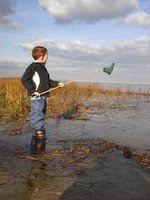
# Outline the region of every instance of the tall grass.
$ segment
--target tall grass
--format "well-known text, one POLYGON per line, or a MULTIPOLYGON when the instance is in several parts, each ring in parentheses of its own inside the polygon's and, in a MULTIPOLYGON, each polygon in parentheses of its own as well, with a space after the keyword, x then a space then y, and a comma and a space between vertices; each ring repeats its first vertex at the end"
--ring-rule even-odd
POLYGON ((25 90, 22 86, 19 78, 1 78, 0 81, 0 119, 16 119, 23 116, 27 114, 29 106, 28 102, 23 102, 27 95, 25 90))
MULTIPOLYGON (((87 104, 85 102, 89 101, 89 102, 94 100, 92 99, 96 99, 100 101, 101 96, 111 96, 115 97, 122 96, 123 98, 127 98, 132 95, 143 95, 148 96, 150 95, 149 91, 143 93, 141 90, 137 91, 133 91, 129 88, 123 89, 117 87, 115 88, 104 88, 99 86, 95 84, 85 84, 73 83, 53 92, 52 93, 47 102, 47 117, 61 117, 74 118, 78 117, 79 118, 84 116, 84 112, 87 108, 87 104)), ((29 98, 27 97, 27 93, 25 89, 22 85, 19 78, 0 78, 0 119, 5 121, 10 120, 15 120, 19 119, 24 118, 28 115, 30 108, 29 102, 29 98)))

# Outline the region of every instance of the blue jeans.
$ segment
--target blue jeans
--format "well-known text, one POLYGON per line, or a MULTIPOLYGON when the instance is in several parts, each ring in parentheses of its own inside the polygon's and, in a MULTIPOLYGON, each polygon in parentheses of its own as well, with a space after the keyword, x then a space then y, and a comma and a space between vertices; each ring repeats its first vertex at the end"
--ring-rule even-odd
POLYGON ((39 97, 37 98, 31 98, 31 103, 30 101, 31 105, 30 120, 31 128, 38 130, 41 130, 45 128, 45 124, 44 122, 46 110, 46 98, 44 97, 39 97))

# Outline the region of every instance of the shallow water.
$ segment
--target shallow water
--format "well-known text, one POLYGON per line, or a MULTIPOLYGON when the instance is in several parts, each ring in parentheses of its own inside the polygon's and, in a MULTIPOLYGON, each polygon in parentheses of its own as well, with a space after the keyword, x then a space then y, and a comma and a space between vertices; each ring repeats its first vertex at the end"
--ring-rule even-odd
MULTIPOLYGON (((30 152, 30 147, 31 135, 27 125, 23 126, 21 135, 11 135, 5 134, 4 126, 1 126, 0 139, 0 200, 28 200, 32 199, 47 200, 74 200, 83 199, 95 200, 99 199, 108 200, 125 200, 129 199, 136 200, 149 200, 150 194, 150 169, 148 168, 142 167, 132 160, 126 159, 123 156, 121 149, 116 149, 109 152, 106 156, 95 159, 93 157, 89 157, 86 164, 90 166, 84 169, 83 173, 76 173, 72 167, 68 168, 65 164, 63 169, 59 167, 59 158, 56 166, 53 168, 50 166, 56 164, 49 161, 43 162, 26 159, 22 159, 16 156, 16 153, 26 153, 30 152)), ((103 139, 135 149, 140 150, 150 149, 150 125, 149 121, 150 115, 150 103, 148 100, 130 99, 126 101, 120 101, 117 107, 113 107, 116 100, 112 100, 106 104, 105 109, 98 105, 91 108, 87 114, 87 120, 68 120, 62 119, 60 120, 48 119, 46 128, 47 132, 46 151, 49 151, 53 149, 61 149, 65 148, 65 144, 58 141, 66 141, 71 146, 74 140, 83 141, 87 140, 92 141, 96 139, 103 139)))
POLYGON ((150 116, 150 103, 148 99, 144 99, 133 99, 121 100, 113 99, 110 101, 103 99, 105 105, 103 108, 101 105, 92 107, 87 114, 87 120, 61 120, 56 121, 51 119, 47 121, 47 131, 49 140, 66 139, 74 138, 79 139, 105 139, 113 142, 119 144, 125 145, 137 149, 150 148, 150 120, 149 122, 150 116))

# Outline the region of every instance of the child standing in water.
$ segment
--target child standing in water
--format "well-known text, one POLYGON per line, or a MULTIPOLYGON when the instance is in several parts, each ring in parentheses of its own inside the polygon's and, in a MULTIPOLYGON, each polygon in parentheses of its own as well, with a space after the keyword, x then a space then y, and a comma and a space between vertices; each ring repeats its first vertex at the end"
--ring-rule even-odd
POLYGON ((40 95, 40 93, 44 92, 50 88, 59 86, 63 88, 64 84, 54 80, 50 79, 50 76, 45 66, 46 63, 48 58, 48 51, 45 47, 41 46, 36 46, 32 51, 32 57, 33 57, 35 61, 28 66, 22 77, 21 81, 24 86, 27 90, 30 97, 31 109, 30 118, 30 122, 32 130, 32 142, 34 139, 41 140, 46 140, 45 130, 45 126, 44 121, 46 109, 46 99, 48 95, 48 93, 45 95, 40 95))

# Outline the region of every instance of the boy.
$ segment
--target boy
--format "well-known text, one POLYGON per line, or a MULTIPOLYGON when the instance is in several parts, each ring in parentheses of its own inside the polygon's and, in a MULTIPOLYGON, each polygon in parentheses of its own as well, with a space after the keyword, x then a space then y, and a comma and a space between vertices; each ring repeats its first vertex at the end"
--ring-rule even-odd
POLYGON ((27 90, 30 97, 31 109, 31 113, 30 120, 32 131, 32 143, 35 139, 38 140, 46 140, 45 133, 45 126, 44 121, 46 109, 46 97, 48 96, 48 92, 46 95, 41 95, 40 97, 40 93, 45 91, 52 87, 56 87, 59 86, 63 88, 64 84, 54 80, 50 79, 49 73, 48 73, 46 68, 45 67, 48 57, 48 51, 45 47, 41 46, 36 46, 32 51, 32 57, 34 58, 35 62, 31 63, 26 70, 23 75, 21 81, 24 86, 27 90))

